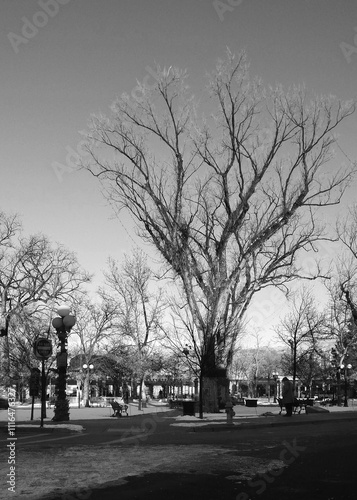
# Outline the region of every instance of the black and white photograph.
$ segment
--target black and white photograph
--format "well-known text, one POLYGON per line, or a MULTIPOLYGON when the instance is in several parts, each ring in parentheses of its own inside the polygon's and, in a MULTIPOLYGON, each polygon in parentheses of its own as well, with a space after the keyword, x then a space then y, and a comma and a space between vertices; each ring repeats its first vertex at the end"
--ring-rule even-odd
POLYGON ((357 3, 353 0, 0 0, 0 430, 0 500, 351 500, 356 498, 357 414, 357 3))

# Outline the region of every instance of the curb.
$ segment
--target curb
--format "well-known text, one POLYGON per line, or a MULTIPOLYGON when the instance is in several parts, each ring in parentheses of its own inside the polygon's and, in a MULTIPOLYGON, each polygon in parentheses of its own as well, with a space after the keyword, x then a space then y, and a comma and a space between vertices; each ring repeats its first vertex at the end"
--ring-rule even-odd
POLYGON ((337 416, 333 418, 322 418, 304 421, 291 419, 293 420, 274 422, 268 422, 266 421, 258 423, 243 422, 230 424, 224 423, 210 424, 205 426, 195 427, 191 427, 187 429, 187 432, 213 432, 236 431, 266 427, 274 427, 289 426, 313 424, 314 425, 330 423, 332 422, 337 423, 343 423, 347 421, 357 421, 356 417, 348 415, 349 416, 337 416))
MULTIPOLYGON (((16 435, 24 433, 40 432, 41 433, 47 434, 55 432, 61 432, 77 434, 80 432, 73 429, 62 427, 41 427, 34 424, 29 424, 25 422, 22 424, 26 426, 23 427, 21 423, 15 427, 15 433, 16 435)), ((0 432, 8 433, 8 427, 0 426, 0 432)), ((75 425, 81 425, 80 423, 75 425)), ((55 425, 54 423, 50 425, 55 425)))
MULTIPOLYGON (((16 435, 24 433, 39 432, 48 434, 51 433, 60 431, 69 433, 70 432, 76 432, 69 429, 63 428, 48 428, 32 425, 34 426, 28 427, 22 427, 16 426, 15 431, 16 435)), ((0 432, 7 433, 8 433, 8 428, 2 427, 0 428, 0 432)))

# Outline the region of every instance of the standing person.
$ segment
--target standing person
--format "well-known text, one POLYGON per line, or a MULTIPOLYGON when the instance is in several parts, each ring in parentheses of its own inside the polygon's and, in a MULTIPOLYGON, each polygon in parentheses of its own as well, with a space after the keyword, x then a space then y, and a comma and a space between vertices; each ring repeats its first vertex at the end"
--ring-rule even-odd
POLYGON ((285 406, 286 410, 286 414, 283 416, 291 417, 292 415, 294 398, 292 384, 288 378, 284 377, 282 380, 282 401, 285 406))
POLYGON ((127 404, 128 404, 129 400, 129 390, 127 389, 125 389, 123 395, 124 403, 127 404))

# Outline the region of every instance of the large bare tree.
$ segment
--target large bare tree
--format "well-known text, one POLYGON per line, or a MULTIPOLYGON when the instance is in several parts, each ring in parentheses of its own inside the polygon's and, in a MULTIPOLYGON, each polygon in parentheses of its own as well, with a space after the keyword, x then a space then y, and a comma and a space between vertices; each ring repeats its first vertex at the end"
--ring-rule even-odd
POLYGON ((338 203, 352 172, 340 169, 336 165, 330 170, 327 164, 332 156, 333 132, 340 123, 355 111, 355 103, 343 103, 332 98, 318 97, 310 98, 304 88, 294 87, 285 91, 282 87, 264 88, 260 81, 250 77, 245 54, 236 56, 228 51, 225 59, 218 63, 200 100, 195 99, 188 86, 186 72, 173 68, 157 68, 157 82, 155 86, 140 86, 141 97, 136 100, 125 94, 113 102, 111 117, 93 116, 88 133, 88 156, 81 165, 102 182, 107 196, 117 208, 128 210, 137 222, 143 236, 152 243, 177 278, 185 293, 188 307, 202 344, 204 377, 217 376, 231 361, 239 323, 255 293, 264 287, 271 285, 280 286, 304 274, 297 264, 298 253, 314 249, 314 243, 323 236, 323 228, 318 224, 315 213, 318 208, 338 203), (205 110, 207 117, 203 116, 200 106, 205 110))

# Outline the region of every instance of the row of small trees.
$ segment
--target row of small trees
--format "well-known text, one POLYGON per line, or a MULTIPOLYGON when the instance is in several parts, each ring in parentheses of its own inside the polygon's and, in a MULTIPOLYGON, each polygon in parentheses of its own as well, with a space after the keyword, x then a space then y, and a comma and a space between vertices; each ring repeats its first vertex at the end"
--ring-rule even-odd
MULTIPOLYGON (((33 352, 34 341, 41 336, 52 340, 54 347, 58 342, 51 321, 58 304, 65 301, 70 304, 76 316, 76 326, 69 338, 70 356, 77 359, 72 366, 72 373, 81 374, 83 364, 91 364, 95 358, 102 360, 97 367, 98 371, 114 377, 123 372, 135 377, 141 388, 147 371, 159 366, 162 355, 159 351, 158 342, 163 335, 162 319, 164 303, 160 289, 151 290, 153 275, 142 252, 136 250, 131 258, 127 257, 121 269, 115 260, 109 260, 103 286, 93 297, 85 287, 90 281, 90 275, 82 270, 74 255, 62 247, 52 245, 44 235, 23 237, 18 217, 0 213, 0 272, 2 349, 0 354, 2 385, 10 385, 15 382, 26 386, 32 368, 38 363, 33 352)), ((54 377, 56 372, 56 347, 53 355, 46 363, 48 375, 54 377)), ((88 399, 89 375, 88 370, 84 383, 85 399, 88 399)))

